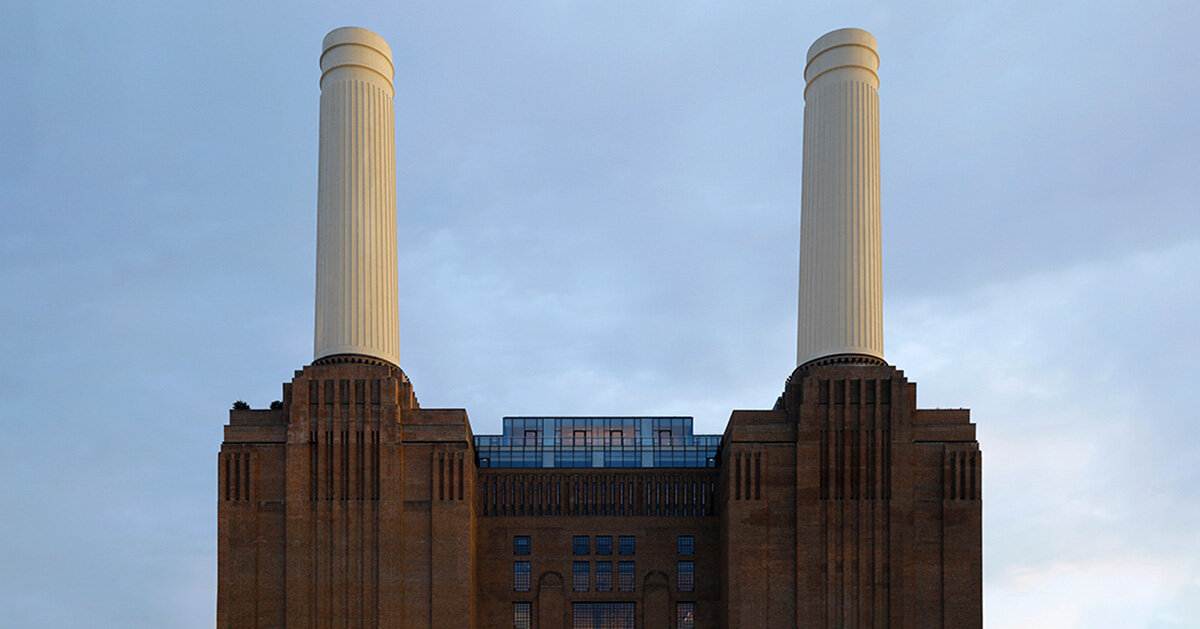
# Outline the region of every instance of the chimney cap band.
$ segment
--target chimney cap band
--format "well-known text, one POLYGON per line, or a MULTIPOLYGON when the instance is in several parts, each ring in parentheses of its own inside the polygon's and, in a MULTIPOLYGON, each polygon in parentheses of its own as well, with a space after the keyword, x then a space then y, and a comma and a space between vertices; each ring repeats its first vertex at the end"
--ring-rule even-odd
POLYGON ((387 87, 391 87, 394 74, 391 49, 384 39, 371 31, 357 27, 342 27, 329 32, 323 40, 320 61, 322 83, 329 74, 338 68, 351 67, 363 68, 377 74, 387 82, 387 87))
POLYGON ((806 82, 805 93, 822 76, 836 70, 848 70, 861 72, 860 79, 871 83, 878 89, 879 81, 877 72, 879 65, 876 40, 871 34, 864 30, 853 28, 844 28, 829 33, 817 39, 809 49, 804 74, 806 82))

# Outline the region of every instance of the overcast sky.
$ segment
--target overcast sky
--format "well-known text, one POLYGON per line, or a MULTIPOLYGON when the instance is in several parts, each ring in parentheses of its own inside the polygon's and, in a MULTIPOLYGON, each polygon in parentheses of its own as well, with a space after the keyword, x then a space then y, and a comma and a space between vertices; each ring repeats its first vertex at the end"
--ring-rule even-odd
POLYGON ((917 383, 921 407, 971 407, 985 458, 985 611, 988 627, 1200 627, 1200 375, 1195 371, 1200 310, 1200 2, 736 2, 357 3, 353 9, 294 2, 285 11, 251 3, 1 3, 0 12, 0 495, 0 609, 10 627, 211 627, 216 615, 216 452, 234 399, 265 408, 312 355, 319 46, 326 31, 349 24, 371 28, 391 43, 396 69, 401 361, 424 407, 466 407, 476 434, 499 432, 502 415, 665 414, 694 416, 699 432, 720 432, 732 408, 770 408, 794 365, 804 53, 820 34, 846 25, 867 28, 880 48, 886 357, 917 383))

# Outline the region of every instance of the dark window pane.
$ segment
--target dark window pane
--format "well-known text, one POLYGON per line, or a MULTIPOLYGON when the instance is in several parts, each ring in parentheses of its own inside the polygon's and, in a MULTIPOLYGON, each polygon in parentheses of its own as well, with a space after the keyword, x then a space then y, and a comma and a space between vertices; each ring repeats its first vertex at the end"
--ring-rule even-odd
POLYGON ((620 555, 634 555, 636 550, 635 536, 620 536, 618 540, 619 546, 618 551, 620 555))
POLYGON ((531 549, 530 536, 514 536, 514 555, 529 555, 531 549))
POLYGON ((513 602, 514 625, 514 629, 531 629, 532 625, 531 602, 513 602))
POLYGON ((589 590, 590 582, 590 566, 589 562, 583 561, 577 561, 573 563, 573 590, 579 592, 585 592, 589 590))
POLYGON ((618 564, 618 590, 624 592, 630 592, 634 591, 635 579, 635 562, 631 561, 620 561, 618 564))
POLYGON ((530 561, 515 561, 513 564, 513 587, 515 591, 524 592, 530 591, 530 561))
POLYGON ((677 629, 694 629, 694 602, 677 602, 677 629))
POLYGON ((694 565, 694 561, 678 561, 678 589, 682 592, 690 592, 694 591, 695 582, 694 565))
POLYGON ((596 563, 596 591, 607 592, 612 590, 612 570, 613 566, 611 561, 600 561, 596 563))
POLYGON ((694 536, 680 536, 677 538, 678 554, 684 556, 690 556, 694 554, 694 536))
POLYGON ((612 555, 612 536, 596 536, 596 555, 612 555))
POLYGON ((573 554, 578 555, 586 555, 590 554, 590 538, 587 536, 573 536, 573 554))
POLYGON ((572 606, 573 621, 572 626, 576 629, 634 629, 635 604, 631 602, 574 602, 572 606))

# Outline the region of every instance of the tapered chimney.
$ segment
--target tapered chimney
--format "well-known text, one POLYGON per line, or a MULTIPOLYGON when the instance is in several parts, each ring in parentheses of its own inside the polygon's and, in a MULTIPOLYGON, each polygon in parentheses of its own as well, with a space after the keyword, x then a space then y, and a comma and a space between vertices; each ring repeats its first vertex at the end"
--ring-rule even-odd
POLYGON ((883 355, 880 216, 880 171, 878 117, 878 58, 875 38, 864 30, 850 28, 833 31, 816 40, 807 54, 805 101, 797 365, 835 356, 881 362, 883 355))
POLYGON ((332 30, 324 39, 320 60, 321 74, 316 292, 314 360, 336 355, 361 355, 399 365, 396 203, 393 92, 391 50, 381 37, 362 28, 348 27, 332 30))

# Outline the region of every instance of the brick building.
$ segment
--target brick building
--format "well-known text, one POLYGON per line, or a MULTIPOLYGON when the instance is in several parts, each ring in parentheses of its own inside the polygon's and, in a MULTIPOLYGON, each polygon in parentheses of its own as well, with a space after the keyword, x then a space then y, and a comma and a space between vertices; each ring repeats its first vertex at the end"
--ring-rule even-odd
POLYGON ((818 39, 808 53, 798 363, 771 409, 733 411, 722 435, 693 435, 690 417, 505 417, 503 435, 474 435, 464 409, 422 409, 395 351, 395 273, 362 274, 363 266, 396 270, 394 237, 346 238, 347 233, 395 232, 394 161, 391 106, 391 64, 386 42, 368 31, 347 28, 329 33, 322 56, 321 177, 319 197, 316 359, 283 385, 282 408, 231 411, 219 457, 219 555, 218 624, 223 627, 977 627, 982 625, 980 452, 967 411, 917 409, 915 385, 883 360, 878 271, 878 148, 875 41, 864 31, 843 28, 818 39))

